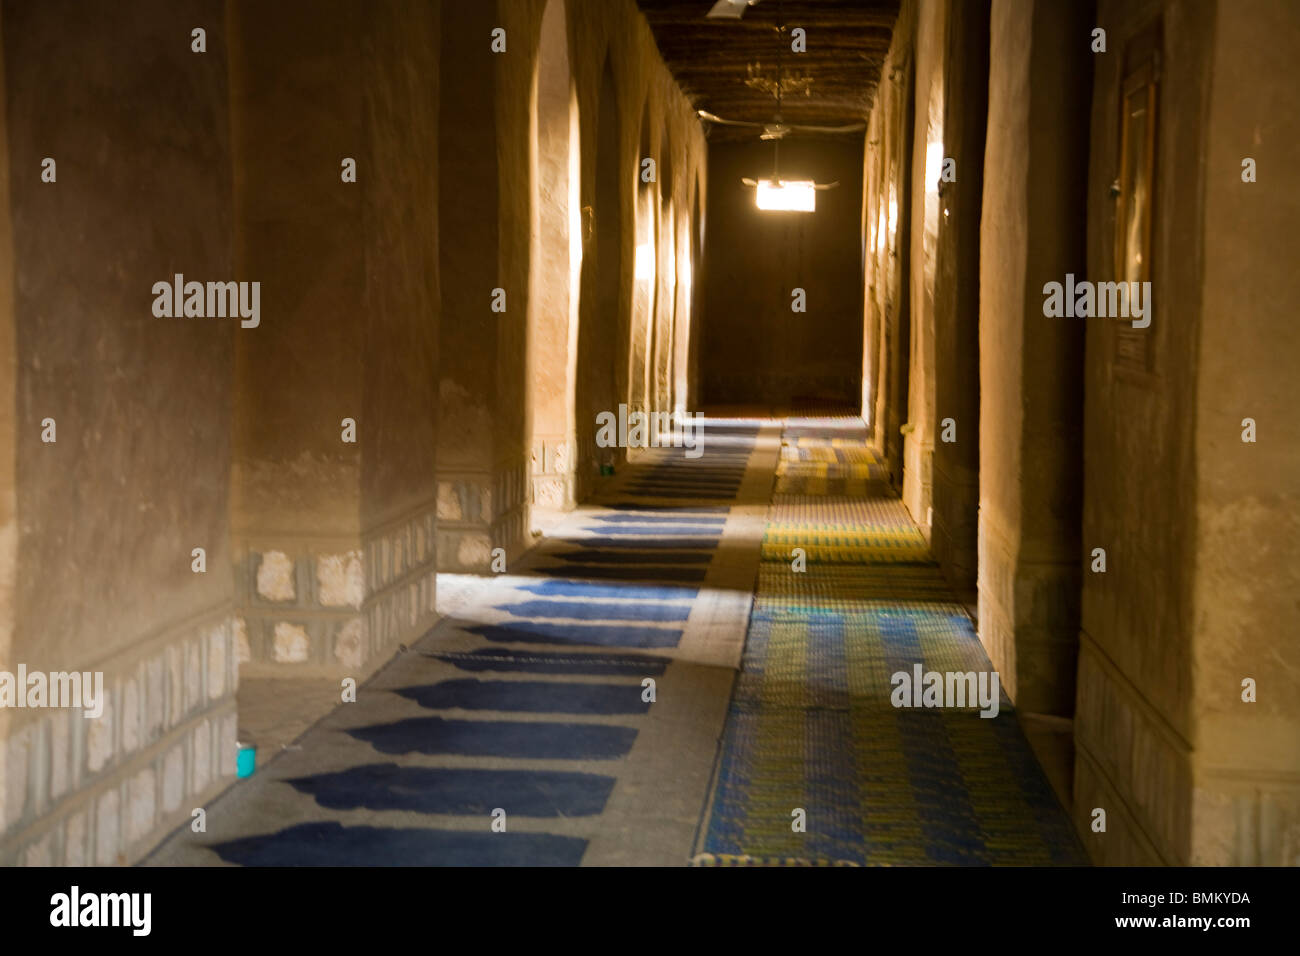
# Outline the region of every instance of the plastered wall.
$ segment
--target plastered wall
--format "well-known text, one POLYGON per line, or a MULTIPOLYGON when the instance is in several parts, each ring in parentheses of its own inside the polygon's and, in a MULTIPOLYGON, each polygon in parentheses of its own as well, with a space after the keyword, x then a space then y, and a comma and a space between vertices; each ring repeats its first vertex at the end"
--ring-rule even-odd
MULTIPOLYGON (((1097 15, 1114 51, 1155 23, 1162 33, 1152 274, 1154 314, 1148 333, 1149 372, 1120 360, 1113 327, 1088 328, 1084 544, 1107 550, 1107 572, 1084 575, 1076 727, 1076 817, 1098 862, 1294 865, 1300 857, 1296 763, 1300 742, 1295 696, 1280 688, 1295 686, 1294 426, 1295 386, 1287 364, 1297 351, 1291 316, 1296 290, 1290 266, 1295 198, 1274 174, 1242 182, 1243 158, 1275 172, 1296 163, 1295 95, 1279 78, 1295 60, 1296 12, 1290 4, 1101 4, 1097 15), (1242 442, 1244 418, 1271 423, 1255 443, 1242 442), (1105 835, 1085 830, 1094 807, 1109 811, 1105 835), (1259 682, 1254 704, 1241 699, 1247 678, 1259 682)), ((1108 189, 1117 168, 1119 60, 1099 62, 1094 91, 1089 216, 1089 268, 1108 269, 1113 258, 1114 212, 1108 189)))
POLYGON ((1 570, 14 590, 0 589, 7 627, 0 641, 0 670, 103 672, 103 714, 88 720, 80 709, 8 710, 0 727, 0 863, 114 863, 132 859, 160 828, 176 823, 233 774, 235 674, 228 519, 231 451, 233 319, 157 317, 152 286, 179 273, 198 280, 233 280, 231 144, 222 4, 142 2, 135 16, 124 20, 116 3, 4 4, 3 19, 9 216, 4 219, 5 317, 11 336, 5 383, 12 440, 6 459, 7 527, 1 570), (192 53, 189 33, 197 24, 208 27, 208 53, 192 53), (206 571, 192 571, 192 548, 206 549, 206 571), (42 159, 55 159, 55 181, 41 181, 42 159), (54 442, 42 441, 44 418, 54 420, 54 442))
POLYGON ((1300 430, 1295 415, 1300 399, 1294 360, 1300 351, 1294 316, 1300 288, 1294 267, 1298 246, 1295 227, 1300 204, 1285 172, 1300 164, 1300 96, 1286 77, 1300 59, 1300 12, 1291 3, 1257 3, 1246 16, 1225 16, 1230 6, 1220 3, 1215 45, 1206 172, 1206 261, 1199 357, 1197 450, 1201 480, 1197 518, 1194 715, 1199 747, 1194 768, 1192 862, 1300 866, 1300 698, 1287 689, 1300 686, 1300 643, 1296 639, 1300 586, 1300 430), (1243 152, 1264 171, 1252 185, 1241 182, 1243 152), (1241 443, 1242 418, 1255 418, 1259 431, 1256 444, 1241 443), (1254 705, 1242 701, 1242 682, 1250 677, 1260 688, 1254 705))

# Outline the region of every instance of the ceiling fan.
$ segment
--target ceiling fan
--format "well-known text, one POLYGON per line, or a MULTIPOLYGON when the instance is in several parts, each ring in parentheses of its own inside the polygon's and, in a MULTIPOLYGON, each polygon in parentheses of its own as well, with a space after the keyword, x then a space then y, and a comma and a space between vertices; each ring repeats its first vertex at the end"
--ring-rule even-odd
MULTIPOLYGON (((706 110, 700 109, 696 111, 700 118, 710 123, 738 127, 761 129, 760 139, 766 141, 778 141, 793 133, 839 134, 863 131, 867 125, 862 122, 834 126, 784 123, 781 111, 783 91, 782 50, 785 44, 785 25, 778 25, 775 29, 778 35, 775 84, 767 81, 758 84, 752 75, 747 84, 774 94, 776 101, 776 109, 773 120, 767 123, 726 119, 706 110)), ((743 11, 760 0, 719 0, 707 17, 740 19, 743 11)), ((801 84, 805 95, 809 95, 812 78, 806 76, 801 80, 795 79, 796 88, 801 84)), ((778 18, 780 15, 780 5, 778 1, 778 18)))
MULTIPOLYGON (((697 109, 698 116, 707 122, 723 125, 761 129, 760 140, 772 142, 774 157, 773 173, 770 179, 741 178, 745 187, 756 188, 756 205, 763 210, 811 212, 815 210, 815 192, 837 188, 839 181, 821 184, 808 180, 782 180, 779 171, 779 144, 788 134, 801 132, 838 134, 863 131, 867 125, 861 122, 837 126, 829 126, 785 123, 782 116, 782 71, 781 48, 784 44, 784 26, 777 26, 779 39, 774 89, 776 109, 772 123, 766 123, 725 119, 703 109, 697 109)), ((759 0, 719 0, 708 16, 739 18, 747 7, 759 0), (736 12, 718 12, 726 7, 736 12)))
POLYGON ((820 183, 807 179, 787 180, 781 177, 779 166, 779 149, 782 136, 762 136, 772 141, 773 151, 773 171, 770 178, 758 179, 743 176, 742 185, 756 190, 755 201, 758 208, 765 211, 815 212, 817 192, 833 189, 839 186, 840 182, 820 183))
POLYGON ((705 110, 697 110, 698 115, 706 121, 722 125, 761 129, 760 139, 765 141, 782 139, 791 133, 817 133, 838 134, 863 131, 866 123, 857 123, 835 126, 830 126, 784 123, 779 112, 774 116, 773 122, 766 123, 730 120, 725 119, 705 110))
POLYGON ((759 0, 717 0, 707 15, 707 18, 724 19, 740 19, 747 8, 759 2, 759 0))

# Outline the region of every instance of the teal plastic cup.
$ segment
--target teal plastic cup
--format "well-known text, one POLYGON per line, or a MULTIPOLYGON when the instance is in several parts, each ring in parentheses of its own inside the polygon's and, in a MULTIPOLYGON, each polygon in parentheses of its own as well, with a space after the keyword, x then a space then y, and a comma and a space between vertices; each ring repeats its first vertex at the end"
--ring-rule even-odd
POLYGON ((256 767, 256 747, 252 742, 240 741, 236 743, 237 749, 237 764, 236 769, 238 778, 247 778, 254 774, 256 767))

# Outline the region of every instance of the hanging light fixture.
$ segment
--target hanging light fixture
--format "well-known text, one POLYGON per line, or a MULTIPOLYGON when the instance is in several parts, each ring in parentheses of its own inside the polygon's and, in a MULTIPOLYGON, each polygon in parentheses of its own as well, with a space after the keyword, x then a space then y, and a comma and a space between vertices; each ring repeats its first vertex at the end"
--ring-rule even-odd
POLYGON ((815 211, 816 188, 812 181, 802 180, 789 181, 764 179, 758 181, 756 187, 756 206, 762 211, 784 211, 807 212, 815 211))
POLYGON ((819 184, 811 180, 791 180, 782 178, 779 169, 779 140, 773 140, 774 162, 772 177, 759 180, 744 177, 742 181, 744 185, 755 189, 755 201, 758 209, 764 211, 815 212, 817 191, 835 188, 840 183, 819 184))
MULTIPOLYGON (((785 25, 780 20, 780 5, 778 1, 778 37, 775 81, 772 85, 776 101, 776 112, 773 123, 766 125, 760 139, 772 142, 774 163, 772 177, 759 180, 746 178, 741 181, 746 185, 755 189, 756 208, 763 211, 814 212, 816 207, 816 191, 838 187, 838 182, 821 185, 811 180, 786 180, 781 178, 779 168, 779 143, 793 128, 786 125, 782 118, 783 76, 781 49, 784 44, 785 25)), ((749 85, 756 86, 756 70, 751 65, 749 85)), ((803 91, 807 96, 808 90, 806 85, 803 91)), ((809 76, 807 85, 812 84, 809 76)))

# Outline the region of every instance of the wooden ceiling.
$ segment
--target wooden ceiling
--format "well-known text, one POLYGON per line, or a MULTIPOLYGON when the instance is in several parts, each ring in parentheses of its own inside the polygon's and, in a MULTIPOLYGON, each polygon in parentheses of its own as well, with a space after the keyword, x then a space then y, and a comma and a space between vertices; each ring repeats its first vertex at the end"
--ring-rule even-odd
MULTIPOLYGON (((763 75, 774 77, 779 43, 784 76, 811 75, 810 94, 784 95, 783 115, 786 122, 838 126, 864 120, 869 112, 898 12, 898 0, 763 0, 748 8, 741 20, 705 18, 714 0, 635 0, 650 25, 664 60, 693 106, 727 119, 761 122, 771 120, 777 106, 773 95, 746 86, 748 64, 760 63, 763 75), (776 29, 778 24, 806 30, 807 52, 792 53, 788 33, 782 41, 776 29)), ((708 124, 711 139, 734 140, 757 136, 757 131, 708 124)))

